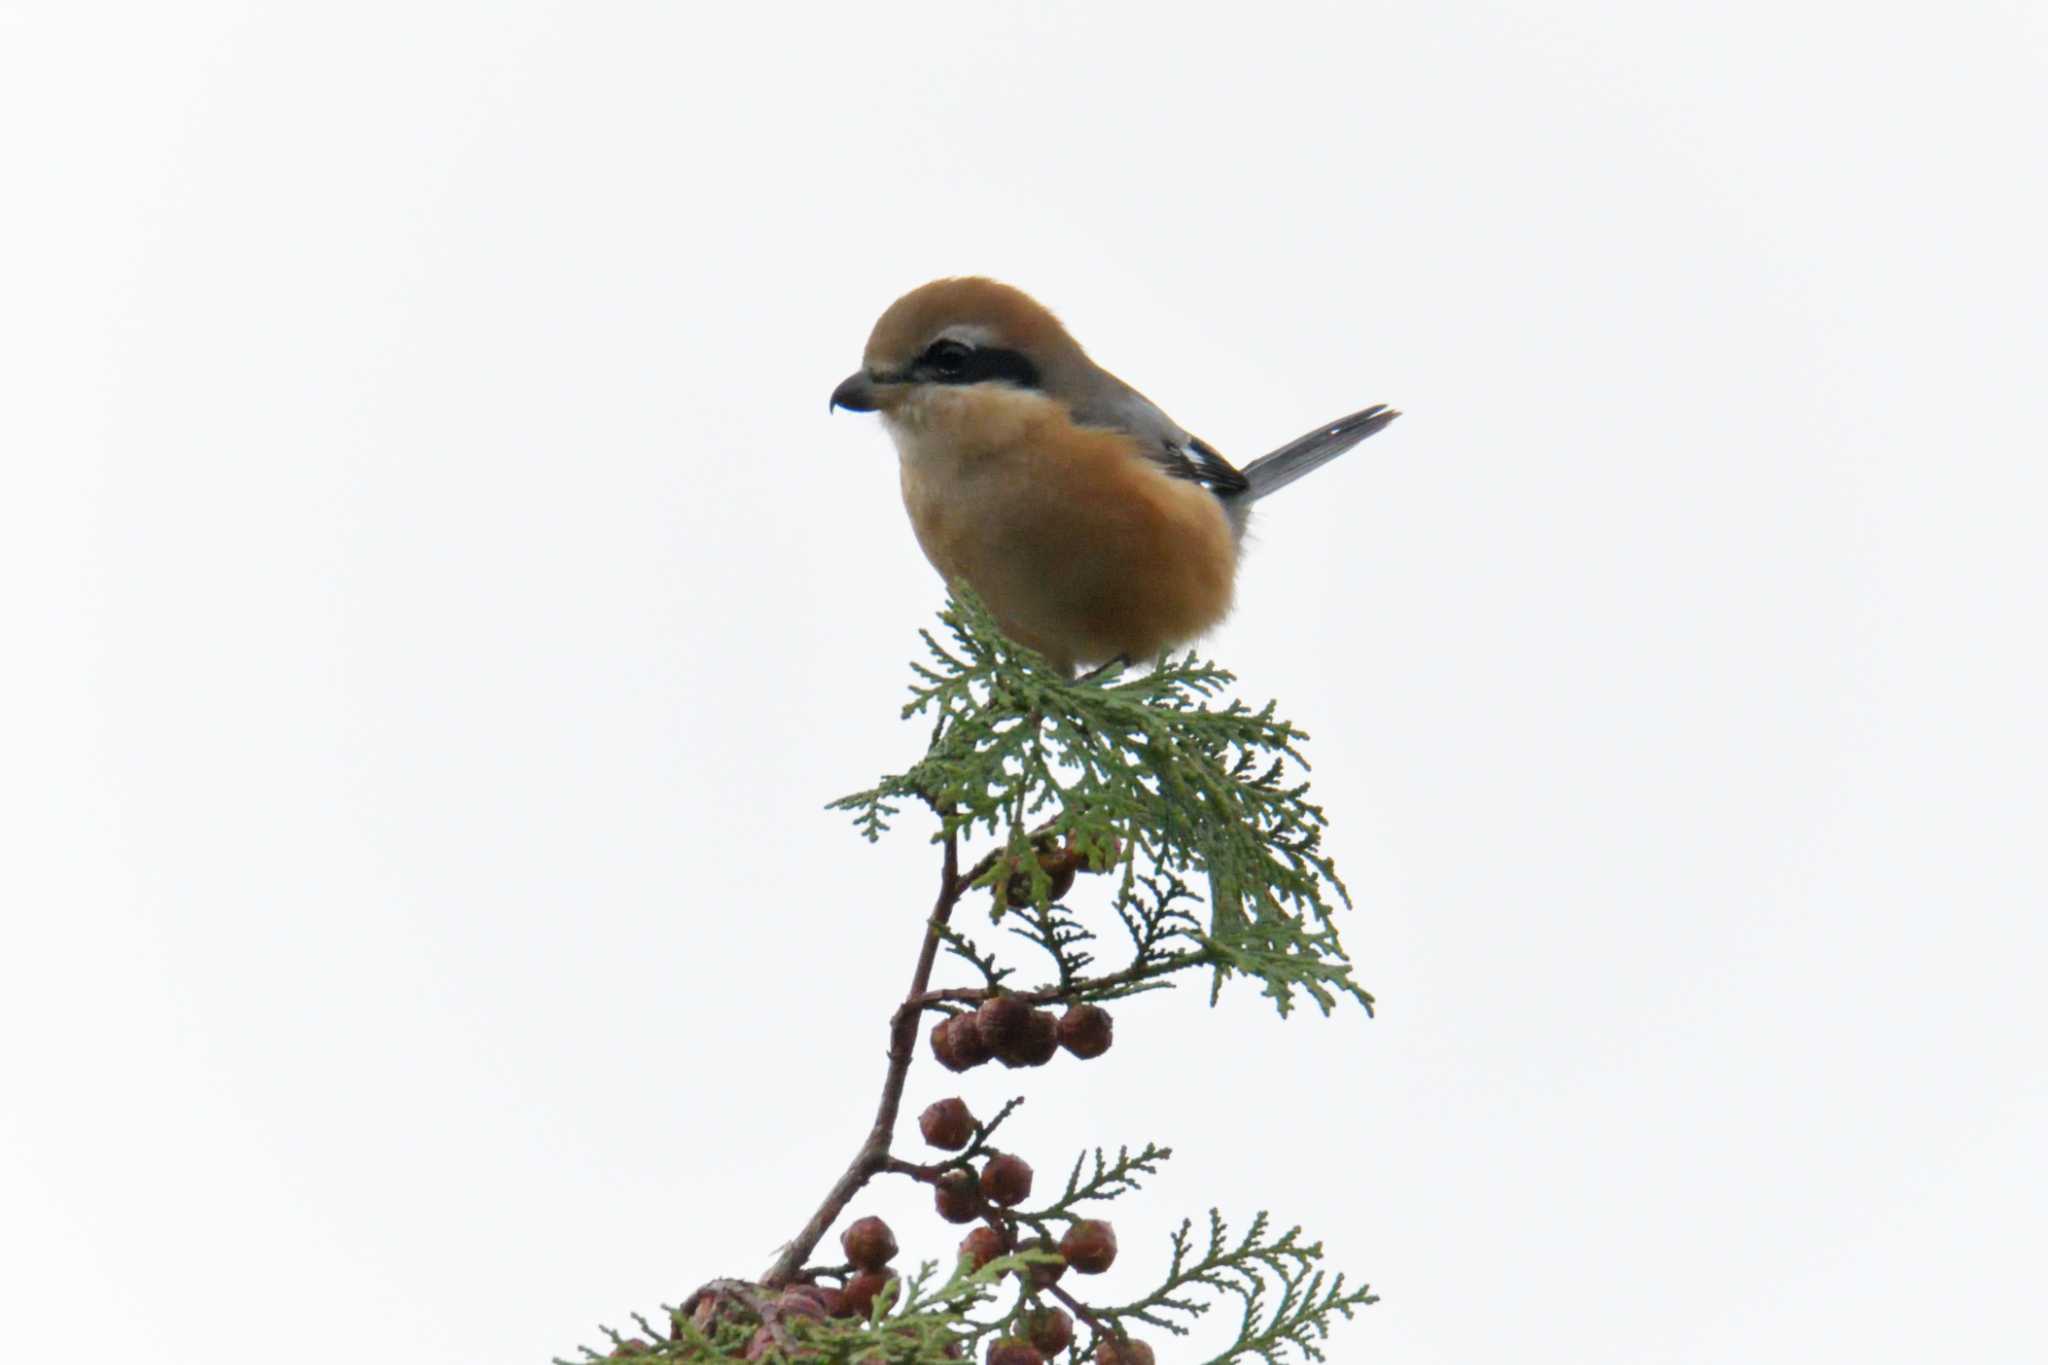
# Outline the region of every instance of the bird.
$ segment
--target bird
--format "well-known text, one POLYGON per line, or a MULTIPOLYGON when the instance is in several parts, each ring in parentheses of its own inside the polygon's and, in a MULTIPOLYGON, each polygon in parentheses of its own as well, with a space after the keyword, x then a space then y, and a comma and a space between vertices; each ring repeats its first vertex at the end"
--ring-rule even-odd
POLYGON ((1087 664, 1103 668, 1152 660, 1205 634, 1228 614, 1251 507, 1385 427, 1400 414, 1382 403, 1325 423, 1239 469, 1136 390, 1093 361, 1049 309, 1018 288, 981 276, 935 279, 901 296, 874 323, 858 370, 834 388, 828 411, 876 412, 898 451, 902 499, 923 554, 948 584, 963 581, 978 595, 1003 633, 1072 678, 1087 664))

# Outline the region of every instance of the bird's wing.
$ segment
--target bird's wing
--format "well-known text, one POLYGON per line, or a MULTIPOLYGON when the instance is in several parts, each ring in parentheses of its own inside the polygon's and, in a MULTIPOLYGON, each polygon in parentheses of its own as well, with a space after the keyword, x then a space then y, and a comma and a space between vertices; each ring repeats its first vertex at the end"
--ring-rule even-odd
POLYGON ((1105 374, 1103 388, 1072 407, 1076 422, 1119 430, 1134 438, 1141 453, 1172 476, 1199 483, 1219 495, 1241 493, 1249 487, 1246 477, 1214 448, 1186 431, 1140 393, 1105 374))
POLYGON ((1242 492, 1250 486, 1246 476, 1205 442, 1189 436, 1183 444, 1166 443, 1155 451, 1149 448, 1146 453, 1163 466, 1173 476, 1198 482, 1218 494, 1242 492))

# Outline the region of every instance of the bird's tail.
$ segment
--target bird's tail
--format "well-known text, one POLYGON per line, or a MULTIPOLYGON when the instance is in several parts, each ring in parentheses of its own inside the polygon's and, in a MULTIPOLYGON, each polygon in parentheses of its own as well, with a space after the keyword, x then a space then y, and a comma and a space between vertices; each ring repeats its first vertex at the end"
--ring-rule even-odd
POLYGON ((1322 466, 1389 424, 1401 413, 1385 404, 1379 404, 1322 425, 1247 465, 1242 471, 1248 484, 1245 494, 1246 502, 1259 500, 1322 466))

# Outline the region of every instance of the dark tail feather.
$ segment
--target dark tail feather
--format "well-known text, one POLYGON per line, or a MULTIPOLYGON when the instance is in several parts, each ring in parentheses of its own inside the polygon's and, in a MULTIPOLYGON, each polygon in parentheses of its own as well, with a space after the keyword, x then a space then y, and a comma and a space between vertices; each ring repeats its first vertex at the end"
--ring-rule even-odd
POLYGON ((1249 485, 1243 497, 1253 502, 1273 493, 1327 463, 1393 421, 1401 413, 1384 404, 1379 404, 1323 425, 1245 466, 1243 473, 1249 485))

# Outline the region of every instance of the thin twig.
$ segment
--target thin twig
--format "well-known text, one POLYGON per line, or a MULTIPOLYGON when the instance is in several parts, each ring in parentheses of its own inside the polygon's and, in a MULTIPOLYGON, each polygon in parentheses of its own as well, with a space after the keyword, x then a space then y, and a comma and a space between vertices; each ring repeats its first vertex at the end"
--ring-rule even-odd
POLYGON ((881 1173, 906 1175, 921 1183, 935 1183, 946 1170, 963 1168, 952 1165, 921 1165, 898 1158, 890 1157, 883 1161, 879 1169, 881 1173))
POLYGON ((1055 1283, 1046 1287, 1049 1292, 1060 1301, 1097 1334, 1109 1336, 1119 1335, 1114 1326, 1102 1319, 1069 1292, 1055 1283))
POLYGON ((1010 995, 1028 1004, 1044 1004, 1167 975, 1215 960, 1207 949, 1199 949, 1173 955, 1097 977, 1080 979, 1065 986, 1054 986, 1031 992, 1014 992, 968 987, 929 991, 905 1003, 921 1009, 933 1009, 948 1003, 978 1005, 999 994, 1010 995))
POLYGON ((875 1118, 868 1134, 848 1166, 796 1237, 784 1245, 760 1281, 773 1289, 786 1286, 853 1197, 887 1162, 923 1007, 943 930, 966 885, 960 877, 957 830, 946 828, 939 892, 927 924, 909 991, 892 1016, 887 1069, 875 1118))

